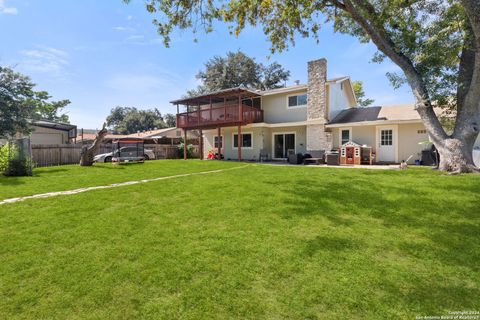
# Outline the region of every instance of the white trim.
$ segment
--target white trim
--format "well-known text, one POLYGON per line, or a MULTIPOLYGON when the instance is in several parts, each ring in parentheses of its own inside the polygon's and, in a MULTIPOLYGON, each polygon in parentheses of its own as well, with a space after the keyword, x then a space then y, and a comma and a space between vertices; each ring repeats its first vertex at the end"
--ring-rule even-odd
POLYGON ((341 147, 343 145, 342 140, 342 131, 344 130, 348 130, 349 132, 349 140, 350 142, 353 141, 352 132, 352 127, 342 127, 340 128, 339 129, 339 146, 341 147))
POLYGON ((398 157, 399 152, 398 133, 398 125, 387 125, 385 126, 376 126, 375 133, 375 147, 376 161, 381 161, 378 157, 379 153, 378 151, 380 140, 379 142, 380 130, 385 130, 392 129, 393 139, 392 143, 394 144, 394 162, 397 163, 399 162, 398 157))
POLYGON ((284 160, 288 158, 275 158, 275 139, 274 141, 275 135, 277 135, 294 134, 294 149, 295 155, 297 152, 296 148, 297 142, 297 132, 295 131, 278 131, 270 133, 272 134, 272 159, 275 160, 284 160))
MULTIPOLYGON (((306 104, 302 105, 293 106, 289 106, 289 98, 293 96, 307 95, 307 102, 308 100, 308 96, 307 92, 304 93, 296 94, 292 94, 286 95, 286 106, 287 110, 295 109, 306 108, 308 103, 308 101, 306 104)), ((297 101, 298 103, 298 99, 297 97, 297 101)))
MULTIPOLYGON (((253 149, 253 132, 247 131, 249 132, 243 132, 242 130, 241 135, 248 134, 252 135, 251 136, 251 147, 245 147, 242 145, 241 149, 244 150, 253 149)), ((238 134, 238 132, 232 131, 232 150, 237 150, 238 148, 239 147, 234 147, 234 135, 238 134)))
MULTIPOLYGON (((218 135, 216 132, 214 135, 213 133, 213 146, 211 146, 215 149, 218 149, 218 146, 215 146, 215 138, 219 136, 218 135)), ((225 144, 225 138, 223 134, 220 135, 222 141, 222 145, 221 149, 224 150, 225 144)))
POLYGON ((345 127, 346 125, 351 126, 363 126, 376 125, 374 126, 383 125, 394 125, 407 124, 418 123, 422 123, 422 119, 412 119, 408 120, 383 120, 371 121, 351 122, 347 123, 329 124, 324 125, 328 128, 336 128, 345 127))
POLYGON ((284 88, 273 89, 265 91, 263 91, 260 93, 262 97, 265 96, 275 95, 280 94, 289 93, 297 91, 304 91, 306 92, 308 88, 308 85, 306 84, 299 84, 301 85, 296 85, 284 88))
POLYGON ((268 128, 289 127, 300 126, 305 126, 308 124, 324 124, 324 121, 300 121, 296 122, 291 122, 271 123, 264 123, 266 122, 258 123, 253 123, 246 126, 244 127, 253 128, 257 127, 268 128))

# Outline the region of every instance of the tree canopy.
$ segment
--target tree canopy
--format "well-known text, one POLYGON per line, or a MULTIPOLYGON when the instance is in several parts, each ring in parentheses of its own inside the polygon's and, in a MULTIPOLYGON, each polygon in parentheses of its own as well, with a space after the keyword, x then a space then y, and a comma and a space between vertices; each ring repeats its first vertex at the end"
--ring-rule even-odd
POLYGON ((363 89, 363 82, 361 81, 353 81, 352 84, 354 91, 355 95, 357 99, 358 106, 363 107, 367 107, 371 105, 374 101, 373 99, 365 98, 365 93, 363 89))
POLYGON ((165 0, 146 0, 146 9, 157 17, 153 20, 167 47, 171 41, 170 36, 174 28, 191 29, 195 32, 211 32, 216 20, 228 24, 231 34, 238 35, 248 25, 261 27, 271 43, 271 52, 281 51, 294 44, 297 36, 314 38, 318 42, 318 31, 322 25, 333 25, 334 31, 352 35, 364 43, 372 42, 378 50, 372 61, 380 62, 387 58, 396 64, 403 72, 386 74, 395 88, 406 82, 409 86, 415 99, 415 106, 431 139, 441 154, 440 169, 455 172, 477 170, 473 163, 472 150, 480 129, 480 3, 476 0, 417 0, 413 1, 343 0, 327 0, 323 1, 301 0, 295 2, 280 0, 256 1, 233 0, 221 1, 165 0), (434 106, 456 109, 455 127, 452 134, 447 134, 434 110, 434 106))
POLYGON ((264 90, 277 88, 283 86, 290 76, 290 72, 284 69, 280 64, 276 62, 266 65, 256 62, 255 59, 248 56, 240 51, 235 52, 228 52, 225 57, 215 56, 208 60, 204 66, 204 70, 199 71, 195 78, 201 80, 202 84, 196 88, 187 92, 187 96, 192 96, 205 93, 229 88, 242 86, 248 88, 264 90))
POLYGON ((107 124, 109 128, 119 133, 126 134, 131 134, 140 131, 144 131, 165 128, 171 126, 175 126, 175 116, 171 114, 166 114, 165 117, 168 123, 166 123, 161 113, 157 108, 144 110, 133 107, 125 107, 117 106, 111 110, 110 114, 107 118, 107 124))
POLYGON ((19 132, 24 133, 29 133, 29 120, 38 119, 43 119, 64 122, 68 122, 68 115, 58 113, 71 102, 69 100, 51 101, 51 96, 45 91, 35 91, 35 85, 29 77, 15 71, 12 68, 0 66, 0 136, 12 136, 19 132))

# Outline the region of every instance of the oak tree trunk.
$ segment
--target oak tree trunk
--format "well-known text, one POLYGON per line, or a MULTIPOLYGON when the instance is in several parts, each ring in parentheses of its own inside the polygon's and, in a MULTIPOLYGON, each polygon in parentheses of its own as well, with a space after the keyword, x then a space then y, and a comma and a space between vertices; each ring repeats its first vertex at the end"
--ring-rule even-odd
POLYGON ((96 137, 92 145, 83 149, 82 152, 80 162, 80 166, 92 166, 94 162, 93 159, 96 154, 97 154, 98 150, 106 135, 107 134, 106 123, 104 123, 102 129, 98 132, 96 137))
POLYGON ((437 151, 440 155, 439 170, 448 172, 453 173, 461 173, 478 172, 478 168, 476 168, 473 161, 472 150, 472 146, 465 142, 460 139, 449 138, 436 145, 437 151))

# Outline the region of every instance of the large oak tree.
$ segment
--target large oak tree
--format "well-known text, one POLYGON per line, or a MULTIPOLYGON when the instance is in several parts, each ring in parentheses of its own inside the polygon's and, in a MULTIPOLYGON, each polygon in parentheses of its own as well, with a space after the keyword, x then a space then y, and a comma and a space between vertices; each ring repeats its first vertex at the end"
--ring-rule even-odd
POLYGON ((469 172, 477 169, 473 164, 472 150, 480 128, 480 0, 277 0, 227 0, 223 1, 167 0, 146 0, 146 9, 156 16, 154 22, 165 44, 169 44, 172 30, 176 27, 182 29, 190 28, 194 31, 211 32, 216 21, 228 23, 232 34, 237 35, 248 25, 261 26, 272 45, 272 51, 283 50, 294 43, 296 36, 311 37, 318 41, 317 32, 322 24, 332 24, 335 31, 353 35, 363 42, 372 42, 380 50, 374 57, 375 62, 388 58, 401 68, 403 74, 388 74, 392 83, 397 86, 408 82, 415 99, 415 107, 423 121, 429 135, 441 155, 440 169, 452 172, 469 172), (455 109, 455 124, 452 132, 446 132, 433 108, 436 107, 455 109))

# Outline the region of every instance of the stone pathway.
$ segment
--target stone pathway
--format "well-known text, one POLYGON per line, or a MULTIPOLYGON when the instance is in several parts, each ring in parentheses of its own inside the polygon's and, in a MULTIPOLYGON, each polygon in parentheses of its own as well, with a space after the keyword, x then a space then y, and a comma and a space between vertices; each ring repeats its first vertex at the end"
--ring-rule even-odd
POLYGON ((0 205, 19 202, 31 199, 35 199, 46 198, 65 195, 69 195, 76 194, 89 191, 103 189, 107 189, 144 183, 155 181, 166 180, 197 175, 201 175, 214 173, 218 173, 233 170, 244 168, 250 165, 244 165, 242 166, 234 167, 232 168, 215 170, 183 174, 147 179, 117 183, 102 186, 98 186, 86 187, 72 190, 52 192, 21 197, 7 199, 0 201, 0 205))

